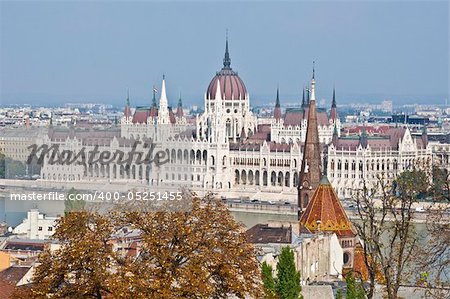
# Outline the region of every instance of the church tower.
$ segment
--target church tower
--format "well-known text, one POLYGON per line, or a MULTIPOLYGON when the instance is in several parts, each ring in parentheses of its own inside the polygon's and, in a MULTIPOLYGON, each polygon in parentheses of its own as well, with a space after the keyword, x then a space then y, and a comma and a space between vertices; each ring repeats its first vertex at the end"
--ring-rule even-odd
POLYGON ((298 202, 299 210, 298 214, 299 220, 303 210, 307 205, 319 184, 321 177, 321 160, 317 118, 315 91, 315 72, 313 66, 313 73, 311 83, 307 125, 306 138, 303 151, 303 157, 301 169, 299 177, 298 194, 298 202))

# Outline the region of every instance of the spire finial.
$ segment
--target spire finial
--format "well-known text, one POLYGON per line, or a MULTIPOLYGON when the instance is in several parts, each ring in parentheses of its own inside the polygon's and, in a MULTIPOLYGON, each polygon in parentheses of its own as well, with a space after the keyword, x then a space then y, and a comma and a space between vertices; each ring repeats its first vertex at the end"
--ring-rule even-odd
POLYGON ((228 28, 226 31, 226 45, 225 54, 223 62, 224 68, 225 68, 229 69, 231 64, 231 60, 229 55, 228 44, 228 28))
POLYGON ((315 61, 313 61, 313 68, 312 79, 315 79, 315 61))
POLYGON ((277 85, 277 92, 276 99, 276 103, 275 107, 277 108, 280 107, 279 92, 279 88, 277 85))
POLYGON ((337 107, 336 103, 335 92, 335 87, 333 87, 333 91, 332 104, 332 108, 336 108, 337 107))
POLYGON ((301 107, 304 108, 306 106, 305 97, 305 87, 303 87, 302 94, 302 103, 301 107))
POLYGON ((128 106, 129 108, 130 104, 129 93, 129 89, 127 89, 127 95, 126 106, 128 106))
POLYGON ((156 90, 155 86, 153 86, 153 94, 152 103, 152 107, 156 107, 157 105, 156 100, 156 96, 157 88, 156 90))
POLYGON ((362 135, 367 136, 366 126, 365 119, 363 120, 362 135))
POLYGON ((179 97, 178 106, 181 107, 182 107, 181 90, 179 93, 179 97))

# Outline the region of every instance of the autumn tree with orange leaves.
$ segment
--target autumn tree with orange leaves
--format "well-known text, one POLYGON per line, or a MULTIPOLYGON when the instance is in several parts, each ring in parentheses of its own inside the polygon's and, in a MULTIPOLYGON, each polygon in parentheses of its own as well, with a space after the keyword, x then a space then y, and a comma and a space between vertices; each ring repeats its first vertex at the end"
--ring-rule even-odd
POLYGON ((262 285, 254 248, 251 244, 247 243, 243 227, 236 222, 223 203, 208 196, 202 199, 193 198, 191 209, 184 211, 148 211, 144 208, 115 211, 104 214, 86 211, 70 213, 59 222, 54 237, 61 245, 60 249, 52 252, 48 250, 41 255, 33 282, 32 298, 56 297, 75 298, 89 297, 94 298, 226 298, 232 295, 241 298, 248 296, 260 299, 262 285), (142 232, 138 256, 123 255, 113 250, 109 241, 112 234, 126 227, 128 229, 135 229, 142 232))

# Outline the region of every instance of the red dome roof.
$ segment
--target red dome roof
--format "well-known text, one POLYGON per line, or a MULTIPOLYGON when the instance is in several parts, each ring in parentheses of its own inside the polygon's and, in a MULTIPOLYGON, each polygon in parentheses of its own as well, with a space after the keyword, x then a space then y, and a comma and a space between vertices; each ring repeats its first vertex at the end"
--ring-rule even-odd
POLYGON ((234 71, 222 69, 221 71, 217 73, 211 81, 208 87, 207 92, 207 98, 211 99, 215 99, 217 87, 217 83, 220 82, 220 90, 222 95, 222 99, 228 100, 241 98, 242 99, 246 98, 246 88, 241 78, 234 71))
POLYGON ((215 99, 218 82, 220 82, 220 88, 222 99, 227 100, 235 99, 236 100, 241 99, 245 99, 247 95, 247 91, 244 83, 238 75, 236 71, 235 73, 230 66, 231 64, 231 60, 229 56, 228 47, 228 39, 226 45, 225 55, 223 64, 224 66, 212 79, 210 83, 206 92, 207 99, 215 99))

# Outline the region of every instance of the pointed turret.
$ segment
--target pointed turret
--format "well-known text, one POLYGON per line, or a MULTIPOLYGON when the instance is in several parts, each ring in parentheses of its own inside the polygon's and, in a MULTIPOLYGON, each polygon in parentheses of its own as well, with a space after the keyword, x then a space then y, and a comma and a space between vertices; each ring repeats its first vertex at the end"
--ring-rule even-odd
POLYGON ((125 118, 127 118, 131 117, 130 101, 129 96, 129 91, 127 91, 127 95, 126 104, 124 110, 124 114, 125 118))
POLYGON ((161 89, 161 93, 159 102, 158 119, 158 123, 161 124, 166 124, 170 123, 170 119, 168 107, 168 101, 166 93, 165 76, 163 75, 162 85, 161 89))
POLYGON ((240 136, 240 140, 242 141, 246 139, 247 138, 246 134, 245 129, 243 126, 241 132, 240 136))
POLYGON ((332 144, 336 147, 338 143, 339 140, 338 131, 336 124, 335 122, 334 127, 332 139, 332 144))
MULTIPOLYGON (((221 102, 222 98, 222 96, 220 84, 220 80, 218 78, 217 81, 217 86, 216 90, 215 99, 217 102, 221 102)), ((216 106, 217 107, 218 107, 217 103, 216 106)))
POLYGON ((317 117, 315 91, 315 73, 313 67, 313 74, 311 82, 311 96, 308 114, 306 138, 303 151, 303 157, 301 169, 299 177, 298 195, 299 215, 299 219, 303 209, 307 206, 310 199, 318 185, 322 174, 321 169, 322 168, 319 139, 317 117))
POLYGON ((337 109, 335 93, 335 88, 333 88, 333 95, 331 108, 330 117, 335 123, 338 117, 337 113, 337 109))
POLYGON ((152 104, 150 108, 150 117, 154 118, 158 116, 158 109, 156 99, 156 94, 157 90, 153 85, 153 93, 152 100, 152 104))
POLYGON ((178 104, 176 113, 177 117, 181 118, 182 117, 184 116, 183 109, 182 101, 181 97, 181 93, 180 92, 179 101, 178 99, 178 104))
POLYGON ((368 144, 368 136, 365 125, 365 123, 364 121, 361 134, 359 139, 359 143, 363 148, 367 148, 368 144))
POLYGON ((274 113, 274 117, 278 122, 281 118, 281 110, 279 96, 279 88, 277 87, 276 103, 275 106, 274 113))
POLYGON ((153 87, 153 92, 152 103, 152 107, 156 107, 155 108, 157 107, 156 97, 156 93, 157 91, 155 87, 153 87))

